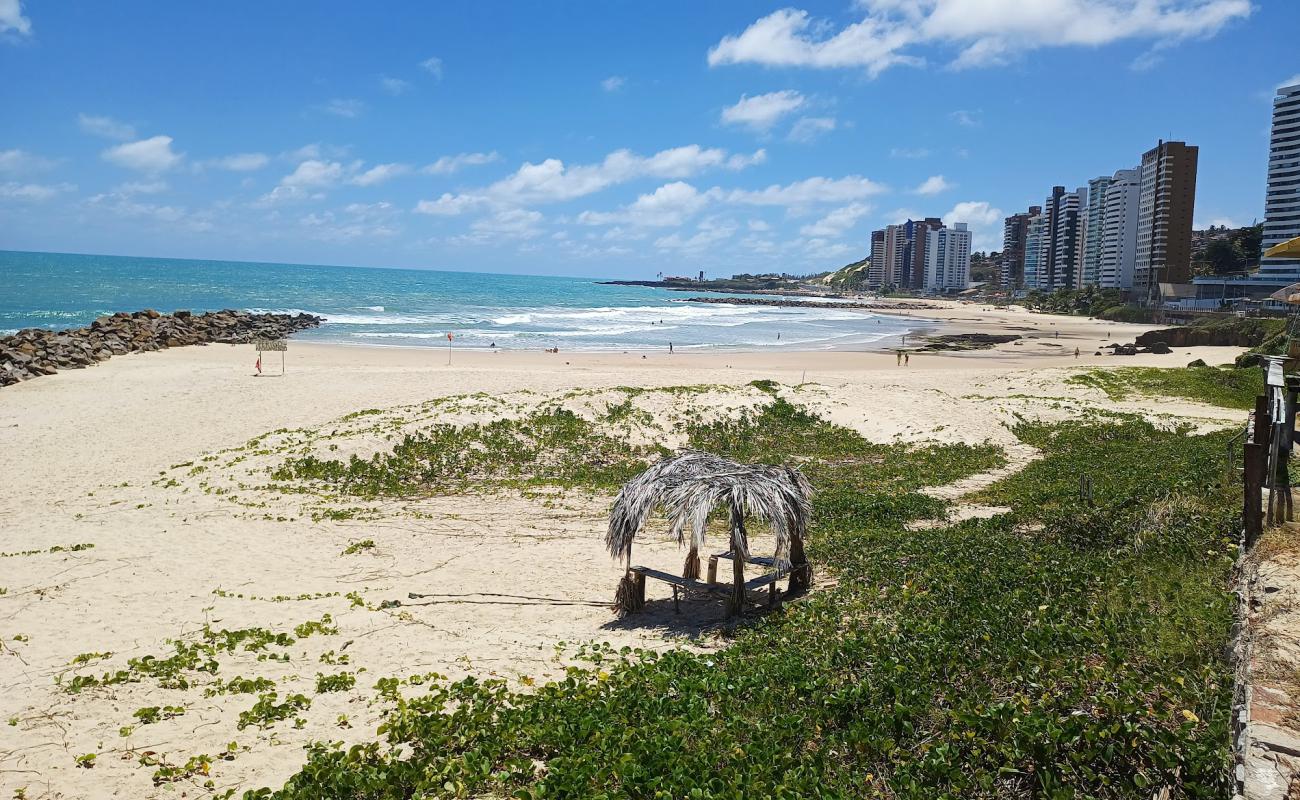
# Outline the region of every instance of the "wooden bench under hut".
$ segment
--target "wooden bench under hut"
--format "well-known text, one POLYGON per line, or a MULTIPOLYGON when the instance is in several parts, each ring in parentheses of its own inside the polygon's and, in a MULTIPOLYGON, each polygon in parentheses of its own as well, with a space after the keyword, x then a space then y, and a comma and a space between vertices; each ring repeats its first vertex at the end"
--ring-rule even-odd
POLYGON ((672 584, 675 606, 682 588, 728 595, 728 614, 742 613, 747 591, 769 585, 769 603, 775 604, 779 596, 777 581, 789 575, 787 596, 804 594, 811 584, 811 569, 805 554, 804 542, 811 513, 811 487, 800 471, 789 467, 743 464, 703 452, 687 451, 658 462, 626 484, 616 497, 605 542, 612 557, 624 561, 625 569, 612 608, 621 615, 637 612, 644 606, 647 577, 672 584), (662 507, 680 544, 686 544, 688 534, 690 547, 681 577, 632 563, 632 543, 653 512, 662 507), (708 515, 718 506, 728 508, 730 540, 728 551, 710 556, 708 582, 700 580, 700 551, 704 546, 708 515), (776 552, 772 559, 750 555, 745 524, 746 513, 770 526, 776 540, 776 552), (731 560, 733 577, 731 585, 717 583, 717 561, 731 560), (744 572, 746 562, 767 568, 772 571, 746 582, 744 572))

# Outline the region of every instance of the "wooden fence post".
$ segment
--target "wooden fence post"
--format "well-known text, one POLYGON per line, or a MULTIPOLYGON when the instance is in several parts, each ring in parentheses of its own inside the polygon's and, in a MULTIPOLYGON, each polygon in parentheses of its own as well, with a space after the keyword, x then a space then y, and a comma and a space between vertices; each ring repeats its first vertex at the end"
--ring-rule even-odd
POLYGON ((1257 395, 1255 402, 1253 434, 1250 440, 1257 444, 1266 444, 1269 438, 1268 434, 1271 427, 1271 421, 1267 399, 1266 395, 1257 395))
POLYGON ((1266 469, 1267 455, 1266 445, 1262 443, 1246 443, 1244 447, 1243 465, 1244 481, 1244 495, 1243 518, 1246 548, 1252 548, 1262 531, 1262 491, 1266 469))

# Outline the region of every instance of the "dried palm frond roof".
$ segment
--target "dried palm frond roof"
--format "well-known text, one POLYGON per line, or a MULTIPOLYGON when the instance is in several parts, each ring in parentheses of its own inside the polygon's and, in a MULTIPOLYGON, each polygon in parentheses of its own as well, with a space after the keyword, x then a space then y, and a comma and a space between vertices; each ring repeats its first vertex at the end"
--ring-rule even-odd
MULTIPOLYGON (((791 542, 804 539, 811 515, 811 486, 799 470, 790 467, 740 463, 700 451, 686 451, 658 462, 625 484, 615 500, 605 541, 612 558, 628 558, 634 539, 656 508, 663 508, 679 543, 684 543, 689 529, 692 549, 703 549, 707 517, 715 507, 726 504, 769 524, 776 540, 775 566, 780 574, 789 570, 791 542)), ((741 558, 748 558, 747 540, 738 543, 741 558)))

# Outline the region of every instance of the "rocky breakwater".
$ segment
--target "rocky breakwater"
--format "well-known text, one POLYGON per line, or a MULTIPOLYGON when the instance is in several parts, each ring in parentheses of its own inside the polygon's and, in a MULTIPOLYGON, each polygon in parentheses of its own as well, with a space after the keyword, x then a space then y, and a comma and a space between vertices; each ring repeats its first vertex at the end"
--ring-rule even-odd
POLYGON ((10 385, 34 377, 53 374, 59 370, 84 368, 117 355, 160 350, 175 347, 213 343, 247 343, 259 338, 277 339, 320 324, 323 318, 305 314, 256 314, 231 310, 193 314, 187 310, 164 315, 152 309, 132 313, 122 312, 98 318, 88 327, 66 330, 26 329, 0 339, 0 386, 10 385))

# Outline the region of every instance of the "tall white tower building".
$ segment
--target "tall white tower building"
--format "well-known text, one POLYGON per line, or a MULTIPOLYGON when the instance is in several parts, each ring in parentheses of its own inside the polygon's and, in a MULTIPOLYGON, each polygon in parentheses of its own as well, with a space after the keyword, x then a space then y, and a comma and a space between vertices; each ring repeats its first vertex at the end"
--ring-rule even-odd
MULTIPOLYGON (((1108 184, 1103 202, 1104 212, 1101 216, 1101 228, 1098 235, 1099 247, 1099 265, 1098 284, 1103 288, 1127 289, 1132 287, 1137 241, 1138 211, 1140 188, 1140 168, 1118 170, 1108 184)), ((1090 243, 1093 235, 1090 229, 1090 243)))
POLYGON ((971 236, 966 223, 956 223, 951 227, 932 228, 926 232, 925 269, 925 280, 924 287, 927 292, 959 291, 968 288, 971 245, 971 236))
MULTIPOLYGON (((1273 104, 1272 129, 1268 165, 1266 197, 1262 241, 1263 250, 1300 235, 1300 84, 1278 88, 1273 104)), ((1260 263, 1259 278, 1280 284, 1300 282, 1300 260, 1264 259, 1260 263)))

